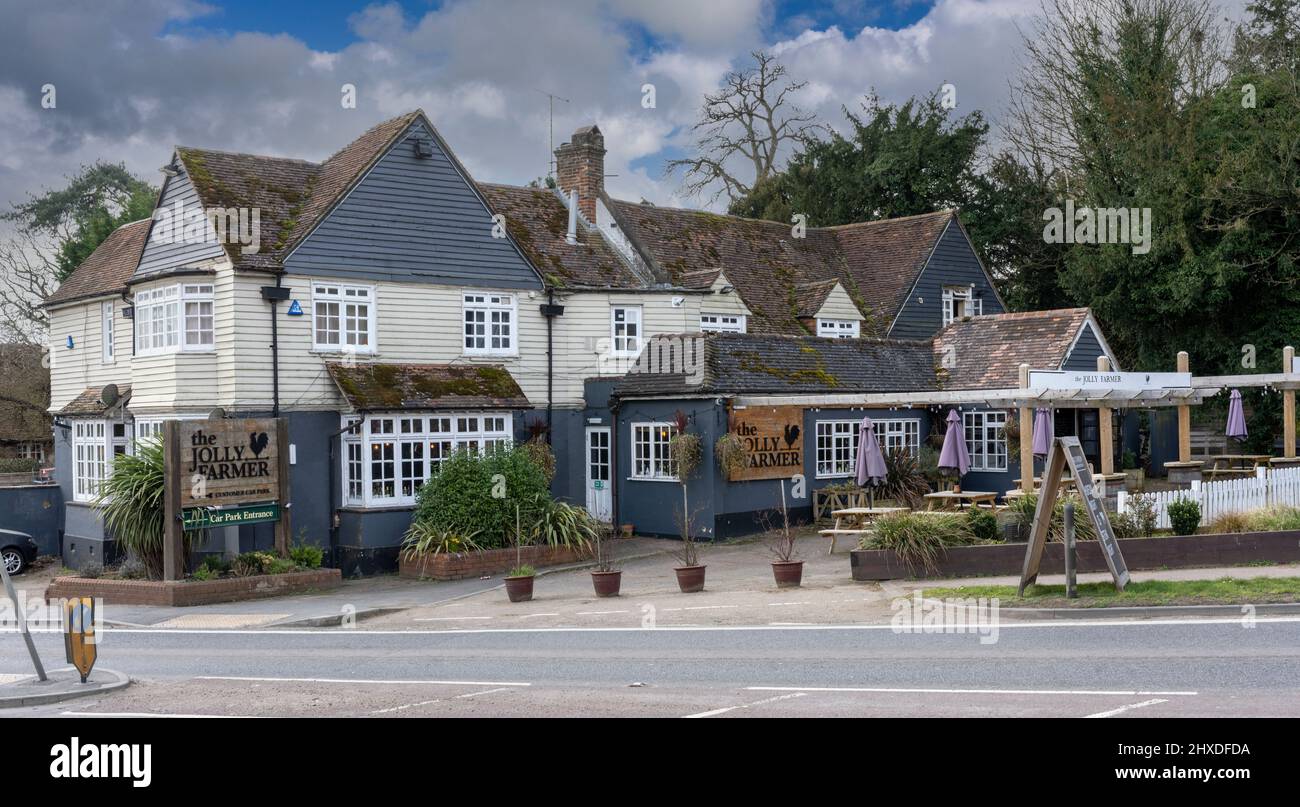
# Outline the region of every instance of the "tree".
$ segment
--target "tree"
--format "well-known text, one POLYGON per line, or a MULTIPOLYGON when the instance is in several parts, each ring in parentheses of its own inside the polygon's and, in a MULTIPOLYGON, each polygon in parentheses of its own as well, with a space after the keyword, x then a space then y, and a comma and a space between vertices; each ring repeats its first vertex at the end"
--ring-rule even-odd
POLYGON ((1238 73, 1283 71, 1295 74, 1300 56, 1300 0, 1255 0, 1246 6, 1250 18, 1237 29, 1234 39, 1233 65, 1238 73))
POLYGON ((805 87, 807 82, 794 82, 788 78, 786 69, 769 53, 757 51, 750 54, 755 64, 748 69, 727 73, 722 90, 705 96, 700 119, 692 128, 697 137, 694 156, 671 160, 666 165, 665 176, 683 170, 682 188, 690 195, 699 195, 713 188, 712 201, 724 194, 733 201, 747 195, 755 185, 769 178, 778 170, 777 161, 785 149, 804 143, 823 127, 814 122, 816 116, 804 112, 790 102, 789 96, 805 87))
POLYGON ((119 225, 151 216, 158 190, 128 172, 123 165, 98 162, 84 167, 63 186, 13 205, 0 219, 16 224, 16 233, 0 245, 0 338, 41 343, 46 327, 45 311, 39 306, 119 225))

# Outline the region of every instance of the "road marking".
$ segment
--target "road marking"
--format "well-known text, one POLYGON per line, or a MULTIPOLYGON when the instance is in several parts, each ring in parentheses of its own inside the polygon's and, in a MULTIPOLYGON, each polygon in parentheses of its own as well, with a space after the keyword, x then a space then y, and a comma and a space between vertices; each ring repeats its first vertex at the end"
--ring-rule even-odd
POLYGON ((770 607, 790 606, 812 604, 812 601, 791 601, 789 602, 775 602, 766 604, 770 607))
POLYGON ((777 696, 749 703, 684 716, 684 719, 700 718, 704 718, 726 713, 738 709, 747 709, 756 706, 805 696, 807 692, 797 692, 792 694, 777 696))
POLYGON ((0 684, 5 684, 14 683, 35 677, 34 675, 29 673, 23 674, 0 673, 0 684))
POLYGON ((796 622, 773 622, 768 624, 771 626, 782 627, 801 627, 815 624, 816 623, 796 622))
POLYGON ((602 615, 613 614, 630 613, 630 609, 623 609, 619 610, 590 611, 576 612, 576 615, 602 615))
POLYGON ((466 693, 455 697, 461 699, 473 698, 478 696, 483 695, 506 691, 510 691, 509 687, 499 687, 478 692, 466 693))
POLYGON ((123 718, 170 718, 199 719, 258 719, 257 716, 245 715, 184 714, 166 713, 132 712, 102 712, 62 711, 60 716, 123 718))
POLYGON ((352 679, 316 678, 274 677, 201 676, 200 676, 195 676, 196 680, 243 681, 252 682, 292 682, 315 683, 364 684, 419 685, 487 686, 508 687, 529 687, 532 683, 520 682, 462 681, 433 680, 352 679))
MULTIPOLYGON (((103 633, 127 634, 148 633, 183 635, 239 635, 243 636, 316 635, 336 637, 342 636, 455 635, 490 633, 602 632, 683 631, 714 631, 719 632, 742 631, 817 630, 898 631, 889 622, 863 624, 838 624, 791 626, 753 625, 667 625, 651 629, 636 627, 581 627, 577 626, 533 628, 431 629, 424 630, 402 629, 367 630, 363 629, 317 628, 217 629, 204 630, 188 629, 104 628, 103 633)), ((1210 619, 1112 620, 1072 621, 1059 620, 1027 621, 1002 620, 999 631, 1032 628, 1156 627, 1199 625, 1242 625, 1241 617, 1210 619)), ((1300 623, 1300 617, 1263 617, 1252 620, 1256 626, 1267 624, 1300 623)), ((0 627, 0 633, 17 634, 17 627, 0 627)))
POLYGON ((433 699, 429 700, 387 708, 370 712, 369 715, 377 715, 397 712, 412 708, 428 705, 440 702, 443 699, 433 699))
POLYGON ((666 612, 686 611, 705 610, 739 608, 741 605, 712 605, 708 606, 695 606, 689 607, 667 608, 660 609, 666 612))
POLYGON ((462 617, 420 618, 414 618, 413 621, 420 622, 445 621, 483 620, 491 620, 492 616, 464 616, 462 617))
POLYGON ((1105 718, 1120 714, 1132 710, 1169 702, 1165 699, 1157 698, 1133 704, 1126 705, 1112 710, 1086 715, 1085 718, 1105 718))
POLYGON ((522 618, 547 617, 548 616, 558 616, 562 615, 558 612, 545 612, 543 613, 537 613, 522 615, 521 619, 522 618))
POLYGON ((771 686, 752 686, 745 689, 752 691, 840 692, 845 693, 940 694, 981 694, 1004 695, 1045 695, 1135 696, 1154 695, 1177 696, 1195 696, 1200 694, 1196 691, 1084 690, 1036 690, 916 688, 854 687, 793 687, 771 686))

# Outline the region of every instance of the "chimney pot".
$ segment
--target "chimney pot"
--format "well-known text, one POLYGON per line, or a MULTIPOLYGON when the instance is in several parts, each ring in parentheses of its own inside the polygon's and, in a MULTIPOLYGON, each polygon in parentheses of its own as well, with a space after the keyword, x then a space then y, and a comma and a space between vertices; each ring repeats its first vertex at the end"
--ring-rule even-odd
POLYGON ((605 148, 603 135, 595 124, 577 129, 568 143, 563 144, 555 150, 556 161, 557 185, 567 195, 576 190, 578 197, 578 209, 590 223, 596 224, 597 201, 603 190, 605 148))

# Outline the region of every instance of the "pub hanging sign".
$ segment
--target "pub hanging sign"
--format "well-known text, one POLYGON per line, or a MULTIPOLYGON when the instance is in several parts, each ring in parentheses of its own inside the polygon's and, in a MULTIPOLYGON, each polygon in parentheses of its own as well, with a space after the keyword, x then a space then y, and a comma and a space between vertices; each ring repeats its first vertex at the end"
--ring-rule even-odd
POLYGON ((803 408, 795 406, 749 407, 733 410, 730 415, 730 431, 741 440, 746 460, 745 467, 730 474, 729 479, 735 481, 787 478, 803 472, 803 408))
POLYGON ((228 506, 251 503, 275 502, 280 500, 278 425, 275 419, 223 419, 200 421, 181 421, 178 426, 181 480, 181 508, 228 506))

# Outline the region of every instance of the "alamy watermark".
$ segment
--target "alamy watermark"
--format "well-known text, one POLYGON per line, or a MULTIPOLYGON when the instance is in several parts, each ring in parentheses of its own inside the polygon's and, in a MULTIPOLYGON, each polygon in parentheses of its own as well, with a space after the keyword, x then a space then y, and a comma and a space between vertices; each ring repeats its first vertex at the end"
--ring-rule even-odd
POLYGON ((978 635, 981 644, 994 644, 998 641, 1000 600, 996 598, 956 598, 937 600, 923 598, 922 590, 915 590, 911 598, 896 598, 891 603, 891 610, 895 612, 890 624, 895 634, 965 634, 978 635))
POLYGON ((1143 255, 1150 251, 1152 234, 1152 208, 1107 208, 1075 207, 1073 200, 1067 200, 1064 208, 1052 207, 1045 210, 1041 219, 1048 222, 1043 231, 1044 242, 1054 244, 1132 244, 1132 254, 1143 255))
POLYGON ((260 208, 204 208, 185 204, 178 199, 173 205, 156 208, 153 214, 154 224, 149 236, 151 241, 164 244, 240 244, 242 254, 256 254, 260 249, 260 208))

